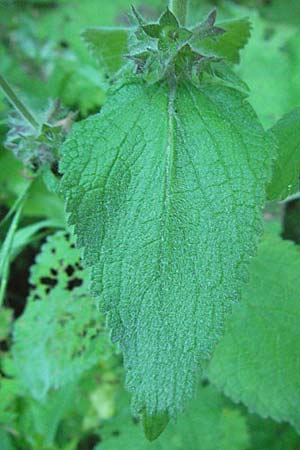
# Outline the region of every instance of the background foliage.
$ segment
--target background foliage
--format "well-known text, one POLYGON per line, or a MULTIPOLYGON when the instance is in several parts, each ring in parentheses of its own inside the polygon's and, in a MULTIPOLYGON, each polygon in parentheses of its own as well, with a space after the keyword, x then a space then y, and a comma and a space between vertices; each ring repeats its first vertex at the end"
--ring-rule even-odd
MULTIPOLYGON (((70 230, 66 228, 63 204, 54 187, 49 191, 49 180, 43 175, 30 184, 30 175, 4 146, 8 129, 7 116, 11 109, 0 91, 0 211, 2 220, 26 190, 30 190, 15 223, 17 230, 12 231, 12 216, 1 224, 0 237, 2 244, 0 255, 1 289, 7 279, 6 295, 0 313, 0 434, 1 450, 149 450, 247 450, 287 450, 300 448, 299 427, 299 284, 300 262, 298 246, 283 239, 300 243, 300 209, 298 197, 298 158, 293 161, 283 152, 290 177, 283 182, 290 187, 282 192, 280 183, 269 187, 269 200, 294 194, 285 204, 268 203, 264 214, 266 234, 257 258, 251 266, 250 282, 243 294, 244 301, 235 309, 234 316, 188 411, 168 426, 165 433, 152 444, 145 440, 139 424, 131 418, 128 394, 123 389, 122 358, 117 348, 112 345, 105 330, 105 322, 87 292, 88 271, 82 268, 79 251, 75 249, 70 230)), ((99 111, 105 101, 108 87, 106 68, 96 57, 90 54, 80 34, 86 27, 119 25, 128 26, 129 0, 53 0, 1 0, 0 5, 0 72, 8 79, 20 96, 39 117, 44 117, 54 99, 59 98, 66 110, 76 112, 76 121, 99 111)), ((300 9, 298 0, 256 0, 226 1, 192 0, 189 15, 190 24, 200 21, 216 4, 220 20, 249 17, 251 25, 251 35, 235 70, 250 87, 250 100, 264 126, 286 146, 289 138, 299 148, 300 134, 293 121, 299 115, 300 95, 300 9), (274 124, 282 118, 283 127, 274 124), (289 112, 297 107, 292 117, 289 112)), ((145 16, 156 19, 166 2, 158 0, 137 0, 136 5, 145 16)), ((277 166, 278 179, 286 177, 277 166)))

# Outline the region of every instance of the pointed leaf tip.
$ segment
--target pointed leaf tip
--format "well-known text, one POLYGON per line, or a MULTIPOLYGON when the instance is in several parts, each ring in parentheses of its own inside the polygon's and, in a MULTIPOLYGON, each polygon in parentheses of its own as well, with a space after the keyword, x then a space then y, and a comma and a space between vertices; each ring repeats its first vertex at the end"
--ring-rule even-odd
POLYGON ((212 26, 215 24, 217 16, 217 10, 215 7, 208 16, 204 23, 207 25, 212 26))
POLYGON ((170 418, 169 416, 166 412, 162 412, 158 414, 154 415, 147 415, 145 411, 142 414, 142 423, 144 432, 147 439, 151 442, 157 439, 165 429, 167 426, 169 422, 170 418))
POLYGON ((159 20, 159 24, 162 26, 170 26, 175 28, 179 28, 179 23, 176 17, 172 11, 168 8, 166 10, 161 16, 159 20))
POLYGON ((161 29, 161 26, 158 24, 148 24, 142 26, 143 31, 149 36, 153 38, 159 38, 160 33, 161 29))
POLYGON ((134 17, 141 26, 145 25, 146 23, 144 19, 135 7, 134 5, 131 5, 131 10, 134 17))

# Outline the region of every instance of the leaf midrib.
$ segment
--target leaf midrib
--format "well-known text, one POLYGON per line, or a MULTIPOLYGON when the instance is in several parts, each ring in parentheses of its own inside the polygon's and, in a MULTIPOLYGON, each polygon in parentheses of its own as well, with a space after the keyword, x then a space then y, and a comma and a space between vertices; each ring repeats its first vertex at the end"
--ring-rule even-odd
POLYGON ((163 196, 163 212, 162 216, 163 220, 162 222, 161 243, 161 247, 166 240, 166 234, 170 217, 170 209, 171 205, 170 198, 171 189, 172 175, 174 160, 174 102, 176 94, 176 87, 170 89, 168 104, 168 109, 167 113, 168 119, 167 145, 166 150, 166 155, 165 174, 163 196))

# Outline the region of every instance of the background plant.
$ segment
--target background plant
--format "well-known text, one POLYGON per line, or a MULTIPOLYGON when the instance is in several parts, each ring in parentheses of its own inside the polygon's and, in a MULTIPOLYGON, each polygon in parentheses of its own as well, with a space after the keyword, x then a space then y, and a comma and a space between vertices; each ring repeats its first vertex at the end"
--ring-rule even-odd
MULTIPOLYGON (((269 201, 264 214, 265 236, 249 269, 249 283, 242 289, 242 301, 235 306, 224 337, 218 345, 211 364, 202 374, 197 394, 175 424, 171 421, 162 435, 151 445, 143 436, 140 425, 131 417, 128 396, 123 387, 122 355, 109 343, 103 317, 96 309, 87 289, 89 276, 87 269, 83 269, 79 251, 74 248, 73 229, 66 226, 63 203, 58 191, 57 161, 61 158, 60 142, 64 139, 73 122, 97 112, 111 94, 111 86, 124 77, 131 83, 133 68, 149 67, 142 74, 147 83, 154 83, 165 74, 166 67, 157 64, 152 52, 141 55, 140 49, 146 42, 146 49, 155 44, 158 33, 162 50, 169 52, 170 48, 156 22, 167 3, 151 1, 137 4, 138 18, 134 26, 147 27, 147 41, 142 32, 126 51, 128 64, 120 73, 128 28, 135 22, 126 15, 131 5, 125 0, 112 3, 93 1, 76 3, 65 0, 51 5, 47 2, 2 2, 0 33, 1 72, 33 115, 38 125, 35 130, 14 114, 7 123, 9 104, 0 96, 1 126, 1 164, 0 168, 1 202, 1 295, 3 306, 0 313, 1 365, 0 396, 0 436, 3 448, 31 449, 140 449, 144 448, 171 449, 290 449, 299 447, 298 376, 298 248, 280 236, 299 242, 298 188, 299 170, 299 109, 293 109, 299 106, 299 16, 296 2, 291 2, 283 12, 280 2, 227 2, 191 1, 187 21, 188 29, 206 17, 217 3, 219 17, 215 25, 210 18, 208 25, 227 31, 211 41, 207 39, 196 45, 200 54, 213 53, 216 61, 203 61, 205 82, 213 75, 218 77, 218 84, 234 86, 244 95, 249 92, 249 98, 266 130, 265 142, 277 142, 278 158, 275 162, 272 180, 267 189, 269 201), (117 32, 99 29, 99 25, 117 25, 122 28, 117 32), (278 201, 292 195, 289 200, 278 208, 278 201), (61 108, 52 100, 58 97, 65 107, 61 108), (224 57, 230 60, 229 67, 223 67, 224 57)), ((145 111, 144 133, 153 110, 153 123, 163 111, 162 97, 152 105, 141 91, 131 90, 129 85, 124 100, 131 91, 131 101, 145 111)), ((67 146, 77 138, 86 150, 86 138, 91 126, 96 140, 106 135, 97 116, 76 126, 67 146)), ((144 415, 144 427, 149 438, 156 437, 169 419, 162 415, 153 420, 144 415)), ((114 110, 118 97, 107 101, 104 111, 114 110)), ((253 201, 253 191, 242 199, 254 207, 261 199, 253 201)), ((85 258, 95 258, 98 244, 94 242, 85 258)), ((119 173, 127 173, 129 161, 122 159, 119 173)), ((122 119, 122 126, 129 126, 131 118, 125 105, 127 124, 122 119)), ((94 292, 100 280, 94 268, 94 292)), ((178 115, 185 99, 183 95, 177 103, 178 115)), ((64 164, 67 170, 73 162, 66 156, 64 164)), ((251 128, 251 148, 254 154, 255 142, 251 128)), ((121 178, 115 181, 122 188, 127 181, 121 178)), ((213 203, 222 202, 222 197, 216 193, 213 203)), ((73 184, 77 173, 73 170, 69 177, 73 184)), ((189 140, 197 129, 189 127, 189 140)), ((132 143, 143 135, 131 135, 132 143)), ((115 241, 106 251, 117 248, 115 241)), ((256 173, 260 182, 266 175, 256 173)), ((184 109, 191 111, 191 103, 184 109)))

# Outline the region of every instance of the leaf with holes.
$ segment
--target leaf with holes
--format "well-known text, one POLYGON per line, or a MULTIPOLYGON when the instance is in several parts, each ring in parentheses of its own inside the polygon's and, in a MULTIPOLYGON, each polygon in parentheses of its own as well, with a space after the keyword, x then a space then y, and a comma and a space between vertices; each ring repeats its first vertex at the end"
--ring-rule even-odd
POLYGON ((120 342, 127 371, 127 385, 133 395, 134 410, 152 416, 173 415, 185 405, 222 332, 224 320, 239 297, 241 285, 247 276, 248 260, 254 255, 261 230, 261 208, 265 198, 265 185, 269 178, 273 147, 244 96, 239 91, 216 84, 203 84, 200 89, 188 82, 170 90, 164 82, 150 87, 140 83, 123 86, 113 94, 101 113, 75 126, 63 149, 61 170, 64 174, 61 187, 65 197, 70 224, 74 224, 79 246, 84 248, 84 258, 92 272, 92 291, 108 315, 113 340, 120 342))
POLYGON ((33 396, 38 399, 43 399, 51 388, 55 388, 72 383, 85 371, 97 363, 104 351, 108 349, 102 322, 91 299, 87 295, 87 289, 88 271, 82 270, 80 263, 79 252, 62 231, 48 238, 32 269, 30 281, 33 286, 25 312, 16 322, 14 332, 13 355, 18 376, 33 396))

